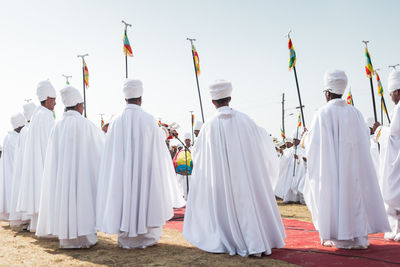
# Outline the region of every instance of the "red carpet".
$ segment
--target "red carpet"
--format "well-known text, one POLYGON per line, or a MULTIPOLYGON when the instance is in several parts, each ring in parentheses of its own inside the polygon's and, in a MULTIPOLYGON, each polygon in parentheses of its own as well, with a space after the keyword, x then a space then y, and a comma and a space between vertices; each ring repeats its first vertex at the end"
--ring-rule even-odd
MULTIPOLYGON (((296 220, 291 220, 283 219, 287 237, 285 240, 286 246, 280 249, 274 249, 272 255, 268 256, 274 259, 281 260, 303 266, 350 266, 354 267, 363 266, 372 266, 376 267, 385 266, 400 266, 400 243, 393 242, 384 240, 383 234, 370 235, 369 239, 370 243, 369 249, 365 250, 347 250, 325 247, 320 244, 319 237, 312 223, 309 223, 296 220)), ((173 219, 167 223, 165 227, 181 231, 183 227, 183 218, 185 210, 184 208, 175 210, 175 215, 173 219)))

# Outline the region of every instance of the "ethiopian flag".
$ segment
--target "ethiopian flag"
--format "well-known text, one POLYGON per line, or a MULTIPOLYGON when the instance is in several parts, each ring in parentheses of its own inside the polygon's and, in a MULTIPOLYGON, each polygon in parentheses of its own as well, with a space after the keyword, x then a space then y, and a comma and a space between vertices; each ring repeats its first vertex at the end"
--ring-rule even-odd
POLYGON ((301 115, 299 112, 298 118, 298 122, 297 127, 301 127, 302 124, 301 119, 301 115))
POLYGON ((295 68, 296 60, 296 54, 294 49, 293 46, 291 39, 289 38, 288 44, 289 54, 290 55, 289 60, 289 70, 291 70, 294 66, 295 68))
POLYGON ((347 103, 353 106, 354 106, 354 104, 352 96, 350 89, 347 97, 347 103))
POLYGON ((123 41, 124 45, 123 48, 125 56, 128 56, 133 57, 132 50, 130 45, 129 40, 127 36, 127 32, 125 29, 124 34, 123 41))
POLYGON ((195 63, 196 74, 199 75, 200 75, 199 57, 195 47, 192 43, 192 51, 195 63))
POLYGON ((191 116, 192 128, 194 125, 194 123, 195 117, 193 113, 191 116))
POLYGON ((383 88, 381 83, 380 78, 377 72, 375 72, 378 86, 378 92, 379 96, 381 96, 382 98, 384 91, 383 93, 383 88))
POLYGON ((371 78, 373 74, 374 76, 374 72, 371 59, 367 47, 365 47, 366 64, 365 68, 367 77, 370 78, 371 78))
POLYGON ((281 135, 283 139, 286 139, 285 134, 282 128, 281 129, 281 135))
POLYGON ((87 66, 85 60, 83 60, 84 74, 84 82, 87 89, 89 86, 89 74, 87 66))

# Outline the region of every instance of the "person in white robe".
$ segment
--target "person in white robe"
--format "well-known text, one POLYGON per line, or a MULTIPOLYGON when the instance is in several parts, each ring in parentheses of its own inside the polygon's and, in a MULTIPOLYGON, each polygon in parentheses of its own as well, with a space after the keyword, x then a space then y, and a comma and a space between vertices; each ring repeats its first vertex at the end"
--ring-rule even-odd
POLYGON ((82 115, 84 108, 83 98, 78 90, 70 85, 60 91, 61 98, 66 110, 62 118, 54 127, 49 137, 44 167, 39 213, 36 235, 40 237, 55 236, 59 239, 60 247, 65 249, 80 248, 89 248, 97 243, 96 212, 97 183, 101 159, 105 142, 105 136, 101 129, 97 127, 82 115))
MULTIPOLYGON (((188 194, 188 189, 190 189, 191 177, 191 175, 185 175, 177 173, 177 177, 179 186, 180 188, 179 192, 182 192, 183 194, 184 199, 187 200, 188 194)), ((189 133, 185 133, 184 138, 185 147, 184 148, 182 144, 183 149, 175 155, 174 161, 182 152, 182 156, 185 155, 185 159, 187 158, 188 161, 186 165, 190 167, 190 161, 192 161, 191 154, 191 134, 189 133)), ((188 173, 190 171, 191 173, 191 167, 189 171, 188 169, 188 173)))
POLYGON ((16 211, 16 208, 20 189, 21 183, 21 175, 23 160, 23 156, 27 133, 29 129, 29 123, 36 108, 37 108, 35 104, 30 102, 23 105, 23 113, 27 123, 20 132, 14 158, 13 174, 11 192, 11 196, 10 221, 10 225, 12 229, 17 230, 26 230, 29 225, 29 216, 25 214, 16 211))
POLYGON ((298 190, 298 185, 301 177, 305 172, 302 156, 302 149, 298 146, 299 142, 299 133, 295 129, 291 138, 287 140, 293 142, 293 146, 286 149, 283 155, 280 159, 279 164, 279 179, 274 190, 275 195, 283 200, 283 203, 300 202, 301 198, 301 195, 298 190))
POLYGON ((127 104, 125 110, 110 125, 106 138, 105 151, 103 155, 100 170, 97 200, 97 228, 106 233, 119 235, 118 240, 118 246, 127 249, 148 247, 156 244, 162 235, 162 227, 173 215, 173 207, 184 205, 183 197, 177 199, 178 185, 171 157, 165 142, 165 136, 159 128, 157 120, 141 108, 143 89, 141 80, 128 79, 124 82, 123 91, 127 104))
POLYGON ((39 83, 36 92, 41 105, 36 108, 30 123, 29 130, 26 137, 25 146, 23 154, 23 160, 21 176, 21 185, 18 198, 16 211, 27 215, 31 217, 29 229, 33 232, 36 230, 37 219, 39 210, 40 194, 42 183, 43 169, 49 135, 55 123, 53 115, 54 106, 56 105, 56 92, 51 82, 47 80, 39 83))
POLYGON ((307 159, 307 175, 304 188, 304 196, 307 206, 311 213, 314 225, 318 232, 323 245, 346 249, 365 249, 369 247, 368 234, 385 232, 390 228, 385 213, 383 201, 370 152, 370 145, 369 132, 362 115, 356 108, 348 104, 341 98, 347 85, 347 77, 344 71, 338 70, 325 72, 324 81, 324 91, 327 103, 315 113, 309 132, 305 133, 305 144, 307 159))
POLYGON ((215 115, 204 123, 197 141, 192 150, 194 169, 192 175, 192 181, 185 214, 183 230, 183 237, 193 245, 207 252, 237 254, 241 256, 268 254, 272 254, 272 248, 279 248, 284 246, 285 232, 273 191, 273 186, 278 178, 278 160, 272 140, 267 131, 260 127, 246 115, 229 107, 231 99, 232 83, 218 79, 210 88, 212 102, 217 110, 215 115))
POLYGON ((4 140, 3 145, 3 154, 1 159, 2 165, 0 176, 0 220, 9 220, 9 218, 11 207, 11 194, 13 173, 14 169, 14 164, 15 152, 18 142, 20 130, 26 125, 26 120, 22 113, 15 114, 11 118, 11 123, 14 130, 9 132, 8 133, 4 140))
POLYGON ((386 210, 391 229, 385 233, 385 238, 389 240, 400 241, 400 159, 400 107, 399 103, 400 99, 400 71, 392 71, 389 76, 388 81, 388 88, 391 98, 395 105, 392 113, 392 117, 390 126, 380 126, 379 122, 374 124, 375 139, 380 143, 380 164, 379 175, 382 193, 386 204, 386 210))
POLYGON ((201 121, 196 121, 193 130, 194 128, 194 136, 197 138, 200 132, 201 128, 203 124, 203 122, 201 121))

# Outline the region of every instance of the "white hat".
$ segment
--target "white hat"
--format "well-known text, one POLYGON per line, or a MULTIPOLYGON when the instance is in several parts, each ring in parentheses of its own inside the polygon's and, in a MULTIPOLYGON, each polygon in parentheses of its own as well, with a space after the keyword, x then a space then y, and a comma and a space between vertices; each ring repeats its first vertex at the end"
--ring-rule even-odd
POLYGON ((389 93, 393 92, 399 89, 400 89, 400 71, 393 70, 389 75, 388 80, 388 89, 389 93))
POLYGON ((212 100, 217 100, 225 98, 230 97, 232 93, 232 85, 230 82, 223 80, 216 80, 214 84, 212 84, 209 88, 209 90, 212 100))
POLYGON ((61 99, 65 107, 72 107, 76 106, 76 105, 84 102, 82 96, 79 91, 75 88, 71 86, 67 86, 61 90, 60 89, 61 99))
POLYGON ((178 143, 177 146, 179 148, 183 148, 183 145, 180 143, 178 143))
POLYGON ((16 129, 20 127, 25 126, 25 125, 27 122, 24 115, 21 113, 20 113, 13 115, 11 118, 11 122, 13 129, 16 129))
POLYGON ((285 141, 287 143, 292 143, 293 141, 293 139, 289 137, 290 138, 286 138, 285 141))
POLYGON ((30 102, 23 105, 23 113, 27 121, 30 121, 33 114, 36 108, 36 105, 32 102, 30 102))
POLYGON ((42 81, 38 83, 37 88, 37 95, 40 102, 46 100, 48 96, 49 97, 52 98, 56 98, 56 92, 53 86, 50 82, 51 81, 45 80, 47 81, 42 81))
POLYGON ((138 98, 142 96, 143 94, 143 86, 141 81, 139 80, 130 79, 126 79, 123 86, 123 90, 125 98, 126 99, 138 98))
POLYGON ((343 95, 344 92, 346 88, 348 79, 344 71, 340 70, 330 70, 332 71, 327 71, 324 76, 324 86, 326 90, 335 94, 342 95, 343 95))
POLYGON ((185 133, 184 138, 184 140, 188 140, 187 139, 191 140, 191 133, 185 133))
POLYGON ((203 122, 201 121, 196 121, 194 126, 194 130, 200 130, 203 124, 203 122))
POLYGON ((375 123, 375 119, 371 117, 369 117, 366 119, 366 123, 369 128, 373 128, 373 126, 375 123))

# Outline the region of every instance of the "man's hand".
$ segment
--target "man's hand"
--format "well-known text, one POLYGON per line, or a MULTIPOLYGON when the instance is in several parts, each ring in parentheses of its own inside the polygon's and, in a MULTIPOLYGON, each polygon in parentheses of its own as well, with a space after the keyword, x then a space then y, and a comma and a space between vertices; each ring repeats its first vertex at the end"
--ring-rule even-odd
POLYGON ((375 133, 376 129, 380 126, 382 125, 378 122, 375 122, 372 129, 373 133, 375 133))
POLYGON ((303 157, 303 159, 306 163, 307 162, 307 158, 305 157, 303 157))
POLYGON ((294 154, 294 158, 297 160, 298 159, 298 155, 296 154, 294 154))

